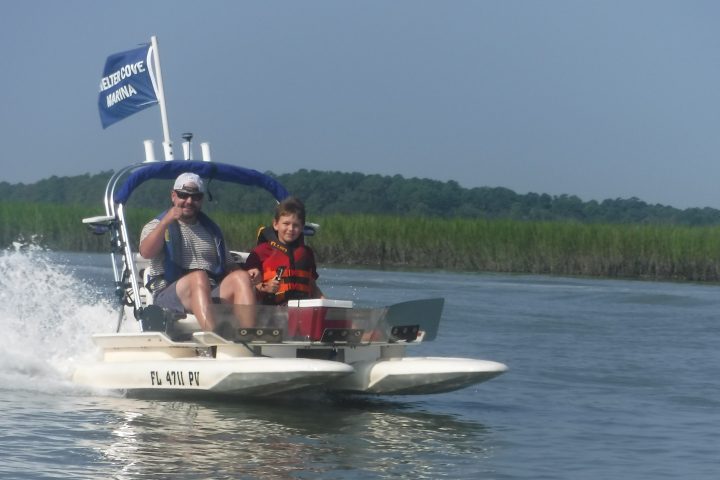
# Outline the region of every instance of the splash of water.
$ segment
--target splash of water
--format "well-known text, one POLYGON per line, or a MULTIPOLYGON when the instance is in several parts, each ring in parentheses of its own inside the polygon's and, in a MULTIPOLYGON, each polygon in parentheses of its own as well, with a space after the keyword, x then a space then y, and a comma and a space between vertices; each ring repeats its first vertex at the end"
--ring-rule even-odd
POLYGON ((3 341, 0 350, 0 382, 17 389, 36 390, 70 390, 69 378, 79 362, 92 361, 97 354, 97 350, 90 339, 91 333, 112 332, 117 316, 109 302, 97 299, 97 295, 89 295, 93 287, 74 277, 69 268, 53 261, 49 253, 36 246, 14 245, 13 249, 0 252, 0 327, 3 333, 3 341))

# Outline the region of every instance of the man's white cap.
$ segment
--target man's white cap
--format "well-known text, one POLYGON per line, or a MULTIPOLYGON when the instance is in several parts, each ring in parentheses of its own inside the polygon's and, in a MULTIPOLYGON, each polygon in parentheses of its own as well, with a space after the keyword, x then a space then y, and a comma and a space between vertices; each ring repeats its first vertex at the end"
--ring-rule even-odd
POLYGON ((183 191, 189 193, 198 193, 196 192, 204 193, 205 189, 203 180, 196 174, 192 173, 183 173, 176 178, 173 189, 177 191, 183 191))

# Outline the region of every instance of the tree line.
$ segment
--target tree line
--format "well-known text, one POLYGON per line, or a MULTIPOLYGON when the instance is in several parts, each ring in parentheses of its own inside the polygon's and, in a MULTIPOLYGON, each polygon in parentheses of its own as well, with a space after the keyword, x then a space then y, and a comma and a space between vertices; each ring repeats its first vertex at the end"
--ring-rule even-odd
MULTIPOLYGON (((457 182, 383 175, 300 169, 293 173, 277 175, 270 172, 265 172, 280 181, 291 193, 304 200, 310 216, 343 214, 402 215, 421 217, 487 219, 505 219, 531 221, 571 221, 602 224, 659 224, 693 226, 707 226, 720 225, 720 210, 707 207, 683 209, 657 204, 649 204, 635 197, 585 201, 574 195, 554 195, 534 193, 520 194, 504 187, 486 187, 464 188, 457 182)), ((0 201, 65 204, 70 205, 101 205, 106 184, 113 171, 105 171, 100 173, 61 177, 53 176, 31 184, 0 182, 0 201)), ((211 181, 208 186, 210 193, 206 202, 208 210, 248 213, 266 213, 271 211, 271 200, 268 194, 256 188, 244 188, 211 181)), ((134 194, 130 204, 157 209, 167 206, 172 181, 153 180, 142 185, 134 194)))

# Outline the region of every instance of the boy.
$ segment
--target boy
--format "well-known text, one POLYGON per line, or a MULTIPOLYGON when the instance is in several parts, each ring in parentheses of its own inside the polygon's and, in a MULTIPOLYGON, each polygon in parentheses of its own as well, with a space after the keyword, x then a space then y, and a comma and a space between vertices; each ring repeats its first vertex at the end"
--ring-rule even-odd
POLYGON ((313 250, 304 244, 303 233, 305 222, 305 207, 298 198, 288 197, 277 205, 272 227, 264 227, 258 234, 258 244, 253 250, 244 264, 251 278, 259 277, 262 281, 255 286, 259 302, 268 305, 281 305, 292 299, 325 298, 316 283, 318 277, 313 250))

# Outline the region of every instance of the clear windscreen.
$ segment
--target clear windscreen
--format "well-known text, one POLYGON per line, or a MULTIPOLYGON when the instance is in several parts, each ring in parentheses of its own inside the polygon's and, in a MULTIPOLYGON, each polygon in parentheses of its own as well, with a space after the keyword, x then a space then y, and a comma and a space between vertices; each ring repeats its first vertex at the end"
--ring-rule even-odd
MULTIPOLYGON (((216 327, 214 332, 229 341, 274 343, 287 342, 345 344, 361 344, 428 341, 436 337, 443 306, 443 299, 426 299, 400 303, 386 307, 375 308, 311 307, 266 306, 258 305, 254 306, 217 304, 212 306, 216 327)), ((175 331, 176 336, 182 332, 175 331)))

